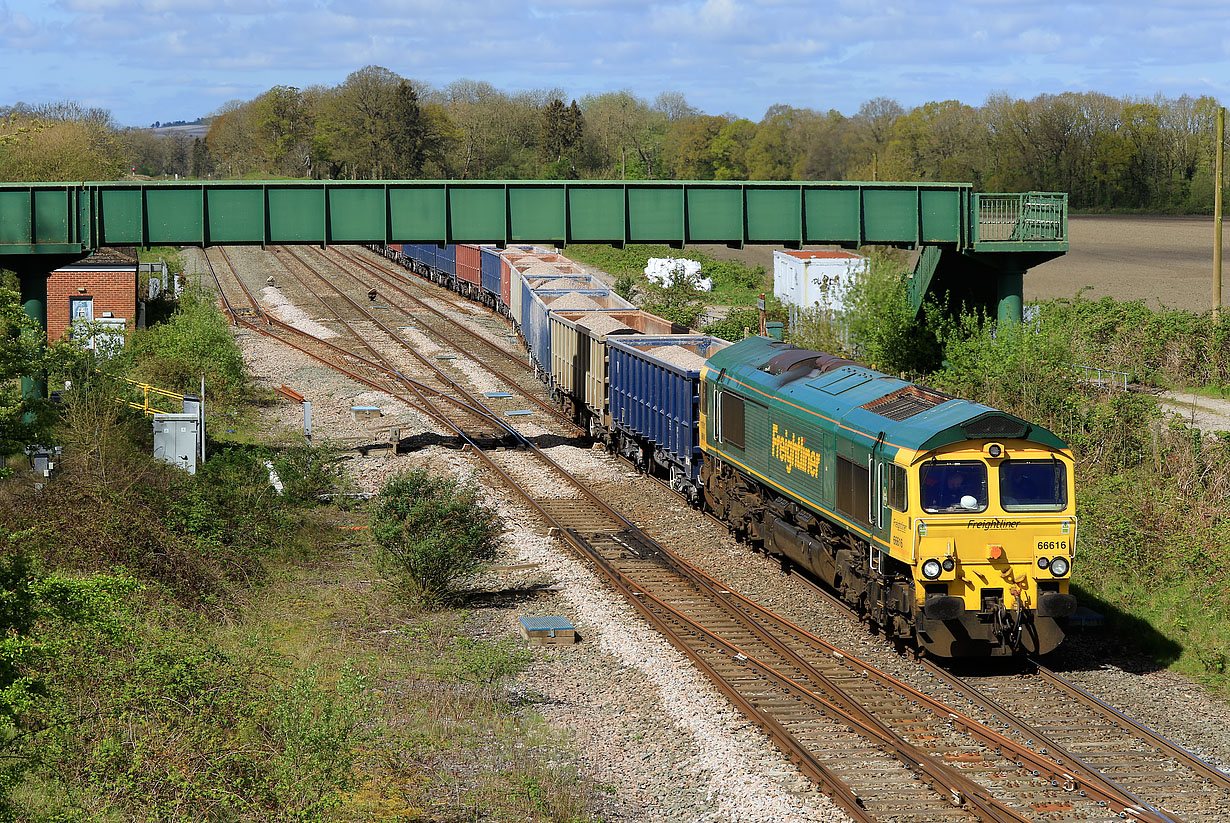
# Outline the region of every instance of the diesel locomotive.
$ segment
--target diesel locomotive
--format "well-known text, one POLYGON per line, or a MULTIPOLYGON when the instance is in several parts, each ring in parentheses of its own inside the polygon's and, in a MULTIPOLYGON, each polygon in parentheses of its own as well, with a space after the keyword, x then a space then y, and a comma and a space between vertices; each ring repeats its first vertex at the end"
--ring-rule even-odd
POLYGON ((919 647, 938 657, 1005 656, 1021 651, 1044 654, 1063 641, 1063 622, 1077 607, 1068 587, 1077 530, 1071 452, 1055 434, 1014 416, 891 377, 840 358, 756 336, 712 353, 701 375, 701 448, 705 456, 701 477, 705 504, 747 539, 820 577, 892 638, 915 639, 919 647))

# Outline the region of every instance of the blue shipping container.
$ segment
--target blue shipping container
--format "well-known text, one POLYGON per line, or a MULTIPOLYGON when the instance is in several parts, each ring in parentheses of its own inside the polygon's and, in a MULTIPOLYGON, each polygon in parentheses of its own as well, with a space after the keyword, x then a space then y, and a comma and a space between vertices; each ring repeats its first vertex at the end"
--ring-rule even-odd
POLYGON ((430 248, 434 249, 434 246, 429 247, 424 244, 407 244, 403 246, 404 253, 413 260, 420 264, 431 265, 434 261, 434 251, 430 257, 426 257, 426 249, 430 248))
POLYGON ((647 350, 662 346, 681 346, 706 359, 715 351, 730 345, 728 341, 705 335, 611 337, 607 339, 608 356, 609 404, 612 426, 645 439, 661 450, 695 482, 699 473, 701 451, 699 445, 699 387, 700 367, 686 368, 661 358, 647 350))
POLYGON ((483 247, 481 251, 481 285, 483 290, 494 297, 498 302, 501 292, 501 262, 498 249, 483 247))
POLYGON ((435 251, 435 260, 434 267, 452 277, 456 277, 456 246, 452 244, 448 244, 442 249, 437 246, 431 246, 435 251))

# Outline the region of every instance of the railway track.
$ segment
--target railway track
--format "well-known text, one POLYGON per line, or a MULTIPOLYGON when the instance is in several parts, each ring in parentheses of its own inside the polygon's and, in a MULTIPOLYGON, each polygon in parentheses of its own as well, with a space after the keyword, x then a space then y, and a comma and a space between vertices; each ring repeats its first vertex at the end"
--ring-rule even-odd
MULTIPOLYGON (((1154 821, 1173 820, 1075 762, 1058 763, 948 704, 933 700, 729 591, 659 545, 600 500, 429 360, 424 363, 433 379, 452 384, 452 394, 399 374, 414 399, 474 448, 477 454, 577 552, 591 561, 675 645, 689 657, 800 769, 858 820, 935 820, 1046 821, 1135 819, 1154 821), (526 452, 492 452, 451 419, 459 410, 505 428, 526 452), (526 457, 554 475, 557 490, 547 497, 528 490, 526 457)), ((389 380, 390 368, 374 358, 359 357, 379 382, 389 380)), ((317 359, 343 361, 360 356, 336 347, 317 359)), ((374 355, 379 347, 352 325, 353 334, 374 355)))
MULTIPOLYGON (((457 375, 470 382, 482 381, 486 390, 482 402, 492 415, 528 417, 530 422, 545 429, 546 435, 566 439, 584 436, 584 431, 538 394, 542 384, 525 374, 529 362, 513 361, 523 374, 515 375, 471 354, 477 341, 489 347, 493 346, 472 330, 446 316, 419 298, 404 291, 406 299, 415 304, 410 308, 389 301, 389 306, 365 306, 345 285, 366 293, 368 285, 350 269, 357 264, 353 259, 330 257, 317 251, 315 260, 288 247, 279 249, 285 270, 344 327, 351 337, 376 357, 384 357, 363 335, 368 328, 426 370, 428 384, 440 391, 454 394, 469 404, 479 402, 475 394, 447 375, 444 367, 470 361, 481 374, 457 375), (421 352, 422 343, 407 339, 408 326, 397 327, 396 323, 408 321, 438 343, 441 353, 432 357, 421 352)), ((403 362, 395 364, 386 360, 390 367, 400 369, 408 366, 403 362)))
POLYGON ((506 436, 501 427, 486 413, 438 389, 408 379, 382 357, 375 359, 298 329, 264 312, 250 292, 224 250, 220 248, 221 266, 215 268, 213 259, 206 255, 207 265, 222 297, 223 307, 236 324, 283 343, 361 384, 385 393, 419 412, 443 429, 452 428, 446 416, 425 404, 425 396, 436 396, 465 413, 485 429, 473 431, 470 436, 478 442, 503 442, 506 436), (241 293, 251 306, 235 306, 230 298, 241 293), (258 323, 248 318, 256 316, 264 322, 258 323), (225 274, 217 274, 220 267, 225 274), (244 312, 249 307, 252 313, 244 312))
MULTIPOLYGON (((990 719, 1004 734, 1056 762, 1102 776, 1147 807, 1154 808, 1171 820, 1201 823, 1224 820, 1230 808, 1230 775, 1116 710, 1034 659, 1024 660, 1020 669, 1007 674, 980 674, 976 679, 959 677, 928 658, 917 661, 927 676, 967 715, 990 719)), ((852 620, 860 619, 846 604, 804 573, 799 580, 852 620)))

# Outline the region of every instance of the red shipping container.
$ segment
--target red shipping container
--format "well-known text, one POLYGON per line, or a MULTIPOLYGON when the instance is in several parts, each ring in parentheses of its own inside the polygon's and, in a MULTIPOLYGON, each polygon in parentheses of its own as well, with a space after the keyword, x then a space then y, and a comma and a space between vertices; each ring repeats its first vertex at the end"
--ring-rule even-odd
POLYGON ((456 247, 456 274, 458 279, 478 287, 481 285, 481 251, 477 245, 459 244, 456 247))

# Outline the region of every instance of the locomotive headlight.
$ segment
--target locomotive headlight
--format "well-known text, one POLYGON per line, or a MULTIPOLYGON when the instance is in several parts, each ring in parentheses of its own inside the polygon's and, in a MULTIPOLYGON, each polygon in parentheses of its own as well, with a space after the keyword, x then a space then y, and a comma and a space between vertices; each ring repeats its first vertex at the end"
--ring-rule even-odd
POLYGON ((955 563, 951 557, 947 557, 943 560, 942 565, 944 571, 950 572, 954 570, 955 566, 955 563))
POLYGON ((1053 576, 1058 577, 1063 577, 1068 573, 1070 566, 1068 559, 1061 556, 1052 559, 1050 563, 1050 569, 1053 576))
POLYGON ((933 580, 939 577, 942 571, 942 567, 939 560, 933 558, 924 562, 922 566, 922 572, 925 578, 933 580))
POLYGON ((1044 557, 1039 557, 1037 560, 1037 565, 1039 568, 1044 570, 1047 569, 1050 564, 1049 558, 1044 557))

